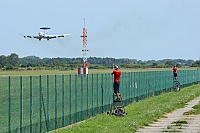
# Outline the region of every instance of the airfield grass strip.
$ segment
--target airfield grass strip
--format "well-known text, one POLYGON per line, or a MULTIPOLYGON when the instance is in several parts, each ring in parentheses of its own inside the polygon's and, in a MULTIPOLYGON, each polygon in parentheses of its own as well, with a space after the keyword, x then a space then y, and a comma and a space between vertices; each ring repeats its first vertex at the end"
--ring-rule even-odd
POLYGON ((96 116, 88 119, 86 121, 76 124, 74 124, 71 128, 70 126, 54 131, 57 133, 111 133, 118 133, 123 132, 128 133, 132 133, 136 131, 140 128, 146 126, 147 126, 151 123, 155 122, 158 119, 164 117, 164 114, 169 113, 176 109, 184 107, 186 103, 199 96, 200 96, 200 84, 198 84, 182 89, 181 91, 177 92, 171 91, 173 92, 164 93, 158 96, 155 96, 138 102, 134 102, 125 107, 127 114, 125 117, 122 117, 110 116, 105 113, 96 116))

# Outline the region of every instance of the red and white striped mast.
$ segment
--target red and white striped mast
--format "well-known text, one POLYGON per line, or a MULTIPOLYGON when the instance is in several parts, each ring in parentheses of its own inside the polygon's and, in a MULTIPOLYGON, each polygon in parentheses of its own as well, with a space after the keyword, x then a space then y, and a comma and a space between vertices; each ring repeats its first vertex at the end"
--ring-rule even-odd
POLYGON ((82 48, 83 56, 83 68, 88 68, 87 57, 87 51, 89 51, 87 48, 87 29, 85 27, 85 20, 84 18, 84 22, 83 35, 81 36, 83 39, 83 50, 82 48))
POLYGON ((88 74, 88 68, 87 57, 87 53, 89 50, 87 48, 87 29, 85 27, 85 18, 84 21, 83 35, 79 36, 83 38, 83 50, 82 48, 83 56, 83 63, 82 68, 78 68, 78 74, 88 74))

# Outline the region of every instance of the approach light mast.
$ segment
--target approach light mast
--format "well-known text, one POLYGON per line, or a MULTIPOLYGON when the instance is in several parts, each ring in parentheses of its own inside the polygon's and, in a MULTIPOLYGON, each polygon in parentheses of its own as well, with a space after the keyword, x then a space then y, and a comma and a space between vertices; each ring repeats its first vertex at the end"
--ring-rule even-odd
POLYGON ((87 53, 89 50, 87 48, 87 29, 85 27, 85 20, 84 18, 84 22, 83 35, 81 36, 79 36, 83 38, 83 50, 82 48, 83 56, 83 63, 82 68, 78 68, 78 74, 88 74, 88 68, 87 57, 87 53))

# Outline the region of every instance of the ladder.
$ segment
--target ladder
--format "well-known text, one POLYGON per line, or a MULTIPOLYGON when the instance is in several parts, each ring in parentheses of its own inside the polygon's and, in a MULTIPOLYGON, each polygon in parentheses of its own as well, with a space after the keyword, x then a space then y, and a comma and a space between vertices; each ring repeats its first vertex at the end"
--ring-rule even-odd
POLYGON ((113 95, 113 102, 110 112, 107 112, 107 114, 109 114, 119 116, 125 116, 125 110, 124 105, 121 94, 120 96, 120 100, 117 100, 117 96, 114 92, 113 95))
POLYGON ((174 90, 176 91, 180 91, 181 90, 180 83, 179 81, 174 80, 174 90))

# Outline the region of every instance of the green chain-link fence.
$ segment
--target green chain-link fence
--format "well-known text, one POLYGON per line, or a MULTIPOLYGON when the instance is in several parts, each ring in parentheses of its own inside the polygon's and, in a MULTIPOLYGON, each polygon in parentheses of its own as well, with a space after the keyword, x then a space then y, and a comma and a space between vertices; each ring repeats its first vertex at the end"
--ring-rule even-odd
MULTIPOLYGON (((35 76, 20 76, 0 77, 0 92, 1 96, 0 101, 1 101, 0 108, 0 132, 46 132, 78 122, 106 111, 110 110, 113 101, 112 97, 113 93, 113 76, 110 74, 89 74, 84 76, 74 75, 57 75, 35 76)), ((122 73, 121 80, 120 91, 123 97, 125 105, 138 100, 150 97, 153 95, 157 95, 163 92, 170 91, 173 87, 173 76, 172 71, 152 71, 148 72, 136 72, 122 73)), ((200 70, 183 70, 178 72, 179 81, 183 87, 197 83, 200 81, 200 70)))

